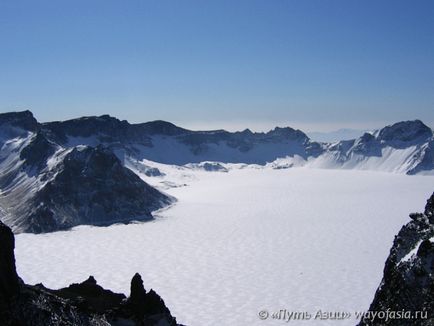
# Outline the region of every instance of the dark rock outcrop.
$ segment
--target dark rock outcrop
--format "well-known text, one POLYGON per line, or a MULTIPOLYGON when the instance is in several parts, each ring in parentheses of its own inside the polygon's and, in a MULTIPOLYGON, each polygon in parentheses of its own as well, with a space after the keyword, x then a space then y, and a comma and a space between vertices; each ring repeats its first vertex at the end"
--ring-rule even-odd
POLYGON ((175 318, 171 314, 161 298, 152 290, 146 292, 139 274, 135 275, 131 283, 131 293, 129 299, 122 294, 114 293, 99 286, 92 276, 80 284, 73 284, 66 288, 58 290, 51 290, 46 288, 41 284, 33 286, 24 284, 19 278, 15 269, 14 246, 14 236, 12 232, 7 226, 0 222, 0 326, 61 326, 65 325, 78 326, 85 325, 100 326, 117 325, 158 326, 174 326, 178 325, 175 318))
POLYGON ((14 252, 15 242, 14 236, 11 230, 4 224, 0 221, 0 302, 6 300, 11 297, 15 295, 18 291, 19 281, 18 276, 16 272, 14 252))
POLYGON ((433 137, 433 131, 420 120, 414 120, 412 121, 404 121, 396 123, 390 126, 387 126, 380 130, 378 134, 378 139, 384 141, 389 141, 411 142, 416 141, 421 139, 426 141, 433 137))
POLYGON ((23 148, 20 154, 20 159, 24 161, 24 165, 30 169, 35 168, 39 170, 45 167, 48 159, 56 150, 56 145, 50 142, 42 133, 38 132, 27 146, 23 148))
POLYGON ((39 124, 30 111, 26 110, 27 111, 4 113, 0 114, 0 127, 3 127, 5 125, 9 125, 13 127, 17 127, 29 131, 36 132, 39 128, 39 124))
POLYGON ((415 325, 425 326, 434 324, 434 245, 432 241, 434 236, 434 193, 428 201, 424 213, 415 213, 410 215, 412 220, 402 228, 396 237, 385 265, 383 279, 376 293, 373 301, 369 309, 371 313, 382 312, 384 318, 374 318, 370 317, 362 319, 359 325, 394 325, 398 326, 415 325), (395 312, 401 312, 400 316, 395 312), (392 318, 391 311, 394 314, 392 318))

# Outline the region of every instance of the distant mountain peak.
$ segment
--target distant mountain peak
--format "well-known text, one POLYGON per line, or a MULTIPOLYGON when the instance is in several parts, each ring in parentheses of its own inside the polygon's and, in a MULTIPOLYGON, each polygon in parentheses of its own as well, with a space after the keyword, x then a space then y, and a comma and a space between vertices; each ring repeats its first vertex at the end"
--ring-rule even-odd
POLYGON ((409 142, 417 140, 426 140, 433 137, 433 131, 420 120, 412 120, 410 121, 404 121, 393 124, 385 127, 378 131, 377 135, 378 139, 385 141, 396 141, 409 142))
POLYGON ((0 126, 7 124, 16 127, 22 128, 22 129, 35 132, 38 128, 38 122, 34 117, 31 111, 25 110, 26 111, 21 111, 5 113, 0 113, 0 126))
POLYGON ((150 135, 164 135, 173 136, 180 135, 191 131, 179 127, 172 123, 162 120, 156 120, 154 121, 147 122, 145 123, 138 124, 135 126, 140 126, 140 129, 150 135))

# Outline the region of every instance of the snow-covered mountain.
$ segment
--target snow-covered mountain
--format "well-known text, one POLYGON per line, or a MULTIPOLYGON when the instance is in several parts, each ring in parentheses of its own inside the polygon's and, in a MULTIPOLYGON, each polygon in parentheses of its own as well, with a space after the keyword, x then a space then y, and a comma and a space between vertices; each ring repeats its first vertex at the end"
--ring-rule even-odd
POLYGON ((272 161, 279 157, 292 156, 296 155, 305 158, 318 156, 322 151, 321 144, 311 141, 302 131, 289 128, 276 128, 266 133, 254 133, 247 129, 241 132, 228 132, 223 130, 203 131, 192 131, 181 128, 164 121, 155 121, 138 124, 131 124, 106 115, 98 117, 89 117, 59 122, 54 122, 41 124, 41 131, 48 136, 55 142, 65 147, 80 145, 87 145, 94 146, 101 144, 111 148, 121 159, 131 157, 140 160, 145 159, 167 164, 183 165, 189 163, 198 163, 204 161, 214 161, 228 163, 264 164, 272 161))
POLYGON ((322 155, 318 158, 313 160, 309 158, 309 165, 317 167, 354 169, 377 170, 410 174, 415 174, 419 173, 432 174, 434 169, 434 144, 433 131, 419 120, 400 122, 383 128, 372 133, 366 133, 358 139, 343 141, 325 145, 325 149, 322 155))
POLYGON ((388 171, 411 174, 434 174, 433 131, 418 120, 397 123, 372 133, 366 133, 358 139, 329 143, 314 142, 302 131, 289 128, 276 128, 266 133, 257 133, 247 130, 232 133, 223 130, 205 131, 190 131, 164 121, 131 124, 106 115, 98 117, 86 117, 60 122, 38 123, 30 111, 0 114, 0 219, 13 228, 15 232, 44 232, 67 228, 81 224, 97 225, 151 219, 151 211, 169 205, 173 199, 145 183, 146 177, 163 175, 156 167, 148 164, 154 162, 176 165, 183 165, 187 168, 208 171, 227 171, 226 163, 254 164, 274 168, 286 168, 294 166, 308 166, 324 168, 363 169, 388 171))
POLYGON ((83 145, 75 146, 63 146, 55 141, 48 131, 41 130, 40 126, 33 117, 31 112, 0 114, 0 218, 16 232, 48 232, 83 224, 106 225, 118 222, 128 222, 134 220, 152 220, 151 211, 166 206, 174 200, 150 186, 130 170, 124 167, 119 159, 108 149, 102 146, 91 147, 83 145))
POLYGON ((323 168, 368 169, 411 174, 422 173, 431 173, 434 169, 434 157, 433 152, 434 144, 433 131, 419 120, 400 122, 352 140, 345 140, 333 143, 322 143, 313 141, 302 131, 289 128, 276 128, 266 133, 252 132, 248 129, 233 133, 222 130, 206 131, 192 131, 178 127, 168 122, 156 121, 139 124, 131 124, 106 115, 99 117, 89 117, 59 122, 40 124, 41 131, 55 142, 66 148, 78 145, 94 146, 101 144, 108 147, 128 166, 128 161, 140 161, 144 159, 161 163, 180 165, 209 161, 227 163, 239 163, 264 165, 268 163, 277 168, 305 165, 323 168))

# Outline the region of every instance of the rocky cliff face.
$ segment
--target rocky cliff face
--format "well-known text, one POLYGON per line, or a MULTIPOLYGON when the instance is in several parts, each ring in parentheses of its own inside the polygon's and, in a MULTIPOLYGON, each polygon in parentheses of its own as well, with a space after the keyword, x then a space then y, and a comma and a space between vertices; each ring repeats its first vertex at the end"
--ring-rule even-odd
POLYGON ((395 238, 390 254, 385 265, 383 279, 376 293, 369 310, 373 312, 382 312, 384 318, 364 318, 359 325, 394 325, 398 326, 411 325, 434 325, 434 319, 434 197, 434 193, 428 201, 424 213, 411 214, 411 221, 403 227, 395 238), (400 317, 397 313, 401 313, 400 317))
POLYGON ((131 281, 131 293, 129 297, 101 288, 92 276, 81 284, 73 284, 66 288, 58 290, 51 290, 46 288, 41 284, 33 286, 24 284, 19 278, 15 269, 14 246, 14 235, 9 228, 0 222, 0 326, 24 326, 28 325, 37 326, 91 325, 98 326, 118 325, 157 326, 174 326, 178 325, 175 318, 171 314, 161 297, 153 290, 148 291, 144 289, 140 274, 136 274, 131 281))

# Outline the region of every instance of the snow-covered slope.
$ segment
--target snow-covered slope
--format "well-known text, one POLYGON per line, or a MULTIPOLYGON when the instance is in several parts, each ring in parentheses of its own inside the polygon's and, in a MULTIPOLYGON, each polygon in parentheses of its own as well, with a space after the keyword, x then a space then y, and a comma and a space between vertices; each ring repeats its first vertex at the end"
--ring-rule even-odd
POLYGON ((275 161, 271 166, 278 168, 304 165, 319 168, 334 168, 372 170, 411 174, 434 174, 434 142, 433 131, 419 120, 400 122, 376 131, 373 133, 366 133, 358 139, 341 141, 329 144, 323 144, 324 149, 320 156, 314 157, 309 157, 305 160, 295 157, 282 158, 275 161))
POLYGON ((83 146, 65 147, 55 142, 51 136, 40 129, 30 112, 22 113, 0 115, 0 140, 1 144, 0 159, 0 218, 16 232, 48 232, 83 224, 103 225, 134 220, 147 220, 152 219, 151 211, 158 209, 171 203, 173 199, 151 187, 130 170, 124 167, 117 157, 109 150, 100 146, 95 147, 83 146))

